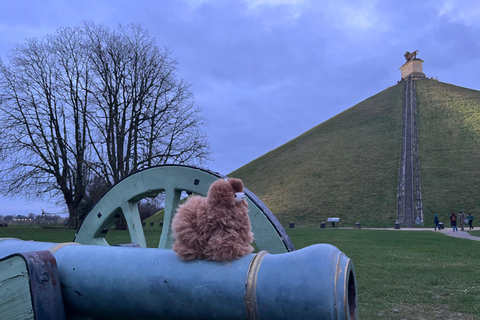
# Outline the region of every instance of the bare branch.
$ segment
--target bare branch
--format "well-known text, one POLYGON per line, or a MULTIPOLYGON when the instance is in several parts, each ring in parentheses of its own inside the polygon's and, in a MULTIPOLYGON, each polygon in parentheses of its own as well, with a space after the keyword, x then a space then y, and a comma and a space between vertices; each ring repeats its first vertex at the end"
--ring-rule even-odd
POLYGON ((205 124, 187 83, 176 77, 177 63, 168 49, 160 49, 148 32, 139 25, 121 25, 115 30, 88 22, 84 22, 77 27, 61 28, 54 33, 41 39, 30 39, 10 50, 8 65, 0 61, 0 122, 0 192, 5 195, 13 195, 22 193, 62 195, 70 213, 70 220, 74 227, 78 217, 78 209, 86 194, 86 184, 101 180, 101 185, 108 187, 134 171, 150 166, 167 163, 193 163, 208 158, 208 143, 200 128, 205 124))

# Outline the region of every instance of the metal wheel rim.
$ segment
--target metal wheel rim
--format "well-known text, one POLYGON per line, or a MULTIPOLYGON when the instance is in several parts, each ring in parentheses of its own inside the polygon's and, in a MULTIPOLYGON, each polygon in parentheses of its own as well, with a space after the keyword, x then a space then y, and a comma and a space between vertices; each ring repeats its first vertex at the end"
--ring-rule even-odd
MULTIPOLYGON (((163 225, 158 248, 171 248, 173 241, 171 227, 171 222, 180 201, 182 191, 190 192, 201 195, 206 196, 210 185, 216 180, 227 177, 216 172, 185 165, 160 165, 138 171, 124 178, 107 191, 87 215, 76 233, 74 241, 79 243, 93 245, 109 245, 105 238, 107 232, 123 212, 126 219, 131 241, 142 247, 146 247, 145 237, 138 209, 138 202, 144 198, 157 196, 161 192, 165 192, 165 212, 163 225)), ((249 211, 249 215, 255 238, 255 242, 259 250, 266 250, 271 253, 283 253, 295 250, 291 241, 281 224, 260 199, 245 187, 249 211)))

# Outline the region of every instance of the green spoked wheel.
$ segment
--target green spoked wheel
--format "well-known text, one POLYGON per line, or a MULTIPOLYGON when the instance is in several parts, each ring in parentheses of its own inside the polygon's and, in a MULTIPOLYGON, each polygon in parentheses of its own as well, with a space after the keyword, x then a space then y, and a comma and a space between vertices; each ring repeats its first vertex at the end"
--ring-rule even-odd
MULTIPOLYGON (((74 241, 82 244, 97 245, 109 245, 105 237, 107 232, 115 223, 118 218, 123 214, 127 222, 131 242, 146 248, 145 237, 137 205, 140 200, 149 197, 156 197, 160 192, 165 192, 165 207, 164 220, 158 248, 171 248, 173 242, 171 226, 171 222, 180 201, 183 191, 206 196, 210 186, 214 181, 226 177, 218 173, 190 166, 180 165, 163 165, 144 169, 128 176, 113 186, 99 201, 86 216, 75 237, 74 241)), ((265 250, 271 253, 283 253, 295 250, 293 244, 280 223, 260 199, 251 192, 245 188, 249 210, 249 215, 255 239, 255 243, 259 250, 265 250)))

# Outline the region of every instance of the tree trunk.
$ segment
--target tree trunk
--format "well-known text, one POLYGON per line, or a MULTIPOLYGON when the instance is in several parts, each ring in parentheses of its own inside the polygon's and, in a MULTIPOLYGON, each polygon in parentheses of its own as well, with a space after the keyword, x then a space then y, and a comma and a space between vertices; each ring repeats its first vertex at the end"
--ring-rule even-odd
POLYGON ((78 212, 78 208, 77 208, 70 204, 67 204, 69 213, 69 217, 68 228, 71 229, 78 229, 79 225, 78 212))

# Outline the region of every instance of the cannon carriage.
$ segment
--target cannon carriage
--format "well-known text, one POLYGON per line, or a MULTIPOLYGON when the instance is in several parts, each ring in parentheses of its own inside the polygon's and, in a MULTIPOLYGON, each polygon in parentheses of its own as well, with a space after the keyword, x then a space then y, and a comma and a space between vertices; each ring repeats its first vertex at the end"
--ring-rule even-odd
POLYGON ((10 272, 0 274, 0 309, 17 307, 19 314, 30 316, 24 319, 165 319, 357 319, 357 294, 355 273, 353 262, 334 246, 320 243, 297 251, 280 223, 257 196, 245 188, 257 252, 231 262, 198 261, 186 262, 180 260, 172 250, 171 222, 183 192, 206 195, 210 185, 218 179, 226 177, 218 173, 189 166, 165 165, 145 169, 128 176, 110 189, 91 210, 84 220, 71 243, 49 243, 0 238, 0 266, 4 265, 10 272), (142 199, 156 196, 161 192, 165 192, 165 215, 158 248, 147 248, 137 204, 142 199), (132 245, 110 246, 106 238, 107 232, 122 215, 126 218, 132 245), (30 279, 30 285, 22 290, 29 292, 30 300, 24 303, 14 299, 6 289, 19 274, 30 279), (12 266, 21 265, 17 271, 11 270, 12 266))

